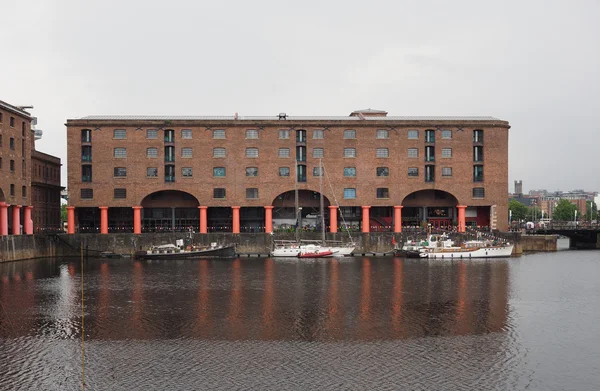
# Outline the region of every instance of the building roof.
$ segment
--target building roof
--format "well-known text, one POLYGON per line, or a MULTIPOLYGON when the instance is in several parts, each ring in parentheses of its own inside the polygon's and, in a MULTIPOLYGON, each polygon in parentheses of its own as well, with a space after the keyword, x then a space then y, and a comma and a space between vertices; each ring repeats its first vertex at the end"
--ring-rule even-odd
POLYGON ((147 115, 93 115, 80 118, 77 120, 87 120, 91 121, 98 120, 127 121, 197 121, 218 120, 255 121, 286 121, 290 122, 295 121, 396 121, 480 121, 484 122, 495 121, 504 121, 495 117, 489 116, 365 116, 364 119, 354 116, 287 116, 285 120, 281 119, 277 116, 238 116, 237 119, 233 116, 169 116, 147 115))
POLYGON ((13 112, 18 115, 31 119, 31 114, 24 110, 16 106, 14 106, 5 102, 0 100, 0 107, 1 107, 6 110, 13 112))

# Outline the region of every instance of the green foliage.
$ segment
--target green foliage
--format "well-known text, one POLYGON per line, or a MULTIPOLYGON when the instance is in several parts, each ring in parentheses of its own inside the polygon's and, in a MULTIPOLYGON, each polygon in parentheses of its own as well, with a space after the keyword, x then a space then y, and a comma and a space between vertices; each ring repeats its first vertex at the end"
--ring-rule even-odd
POLYGON ((62 222, 66 222, 67 220, 67 208, 66 210, 67 205, 63 204, 62 206, 61 204, 61 220, 62 222))
POLYGON ((512 211, 512 220, 519 221, 519 220, 523 220, 526 218, 528 210, 527 206, 513 199, 511 199, 510 201, 509 199, 508 207, 509 211, 512 211))
POLYGON ((542 218, 541 214, 541 210, 539 207, 533 206, 528 208, 526 218, 527 221, 535 222, 538 221, 542 218))
POLYGON ((576 205, 571 203, 568 199, 560 199, 554 209, 552 216, 552 220, 557 221, 573 221, 575 217, 575 212, 577 209, 577 219, 580 220, 582 216, 580 214, 578 209, 576 205))
POLYGON ((593 201, 587 201, 586 210, 586 220, 590 221, 593 220, 597 220, 598 218, 598 211, 596 203, 593 201))

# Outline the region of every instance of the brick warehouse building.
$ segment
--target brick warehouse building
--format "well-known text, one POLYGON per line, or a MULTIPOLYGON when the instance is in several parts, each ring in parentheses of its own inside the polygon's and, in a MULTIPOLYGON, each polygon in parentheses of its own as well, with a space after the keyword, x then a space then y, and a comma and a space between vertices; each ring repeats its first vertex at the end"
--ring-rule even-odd
POLYGON ((460 231, 471 225, 503 230, 507 229, 508 157, 508 122, 491 117, 391 117, 386 111, 370 110, 353 111, 348 117, 295 117, 282 114, 271 117, 232 117, 93 116, 67 120, 69 178, 68 232, 147 232, 193 229, 202 233, 215 231, 240 232, 272 232, 275 227, 297 225, 315 227, 318 223, 320 185, 325 199, 325 222, 330 232, 336 232, 340 224, 351 225, 365 232, 384 230, 400 232, 403 226, 429 224, 436 226, 457 225, 460 231), (325 174, 320 178, 320 161, 325 174))
POLYGON ((41 131, 35 129, 36 118, 31 116, 25 107, 16 106, 0 101, 0 236, 26 234, 31 234, 40 230, 45 230, 49 228, 56 229, 60 228, 60 159, 56 157, 39 152, 35 150, 35 140, 41 138, 41 131))
POLYGON ((31 203, 31 174, 30 170, 31 154, 34 143, 34 135, 31 129, 32 116, 22 108, 0 101, 0 236, 5 236, 9 234, 21 234, 21 225, 25 233, 31 234, 33 230, 33 225, 29 223, 31 219, 32 208, 31 203))

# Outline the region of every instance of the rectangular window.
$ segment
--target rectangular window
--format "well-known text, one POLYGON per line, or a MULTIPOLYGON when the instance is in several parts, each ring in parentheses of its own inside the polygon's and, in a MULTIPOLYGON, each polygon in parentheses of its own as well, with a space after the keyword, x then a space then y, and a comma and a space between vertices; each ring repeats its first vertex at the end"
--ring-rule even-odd
POLYGON ((324 156, 324 149, 322 148, 313 148, 313 158, 323 158, 324 156))
POLYGON ((476 143, 482 143, 483 141, 483 130, 474 130, 473 133, 473 142, 476 143))
POLYGON ((441 134, 442 139, 452 139, 452 131, 450 130, 443 130, 442 129, 441 134))
POLYGON ((225 177, 226 175, 226 168, 224 167, 214 167, 213 170, 213 176, 216 177, 225 177))
POLYGON ((289 158, 290 156, 290 149, 288 148, 279 148, 278 155, 281 158, 289 158))
POLYGON ((192 158, 193 156, 193 149, 188 147, 181 149, 181 157, 184 158, 192 158))
POLYGON ((158 137, 158 130, 154 129, 148 129, 146 132, 146 138, 149 139, 157 139, 158 137))
POLYGON ((158 149, 156 148, 147 148, 146 153, 147 158, 157 158, 158 156, 158 149))
POLYGON ((22 197, 25 198, 27 197, 27 188, 26 186, 22 186, 22 197))
POLYGON ((214 148, 213 151, 213 158, 225 158, 226 156, 226 149, 224 148, 214 148))
POLYGON ((409 167, 408 170, 408 176, 411 177, 418 177, 419 173, 419 169, 415 167, 409 167))
POLYGON ((408 158, 418 158, 418 149, 416 148, 408 148, 408 158))
POLYGON ((82 182, 92 182, 92 165, 82 165, 82 182))
POLYGON ((473 181, 476 182, 483 182, 484 173, 483 169, 484 169, 483 165, 474 165, 474 171, 473 181))
POLYGON ((147 177, 158 177, 158 168, 152 167, 148 167, 147 170, 147 177))
POLYGON ((474 162, 483 162, 483 146, 474 146, 473 149, 473 158, 474 162))
POLYGON ((381 199, 388 199, 389 197, 389 189, 387 188, 377 188, 376 191, 376 198, 381 199))
POLYGON ((122 129, 115 129, 113 132, 113 139, 126 139, 126 130, 122 129))
POLYGON ((435 166, 433 165, 426 165, 425 168, 425 181, 427 182, 431 182, 435 181, 435 166))
POLYGON ((258 168, 256 167, 246 167, 246 176, 249 177, 257 177, 258 175, 258 168))
POLYGON ((247 188, 246 191, 246 198, 249 199, 258 199, 258 188, 247 188))
POLYGON ((356 177, 356 168, 354 167, 344 167, 344 177, 356 177))
POLYGON ((81 199, 93 199, 93 189, 86 188, 82 188, 81 190, 81 194, 80 195, 81 199))
POLYGON ((356 130, 350 129, 346 129, 348 130, 344 130, 344 139, 356 139, 356 130))
POLYGON ((485 198, 485 189, 481 187, 477 187, 479 188, 473 188, 472 193, 472 197, 475 198, 485 198))
POLYGON ((258 148, 246 148, 246 157, 249 158, 258 158, 259 154, 258 148))
POLYGON ((314 167, 313 170, 313 176, 317 177, 322 176, 322 175, 324 171, 323 167, 314 167))
POLYGON ((13 127, 15 126, 15 119, 14 117, 10 117, 10 126, 13 127))
POLYGON ((417 130, 408 130, 408 139, 418 139, 419 137, 419 131, 417 130))
POLYGON ((184 139, 192 139, 192 130, 190 129, 183 129, 181 132, 181 138, 184 139))
POLYGON ((115 188, 114 191, 114 199, 126 199, 126 196, 127 192, 125 188, 115 188))
POLYGON ((10 160, 10 171, 13 172, 15 171, 15 162, 14 160, 10 160))
POLYGON ((442 148, 442 158, 451 158, 452 156, 452 149, 450 148, 442 148))
POLYGON ((280 129, 279 132, 279 139, 289 139, 289 137, 290 131, 287 129, 280 129))
POLYGON ((376 176, 379 177, 385 177, 389 176, 389 168, 387 167, 377 167, 376 170, 376 176))
POLYGON ((250 129, 246 130, 246 139, 258 139, 258 130, 254 129, 250 129))
POLYGON ((389 131, 385 129, 381 129, 376 131, 376 138, 379 139, 388 139, 389 137, 389 131))
POLYGON ((183 167, 182 170, 182 176, 185 177, 192 177, 192 168, 190 167, 183 167))
POLYGON ((354 148, 344 148, 344 157, 347 158, 355 158, 356 156, 356 149, 354 148))
POLYGON ((114 177, 127 177, 127 169, 124 167, 115 167, 114 170, 114 177))
POLYGON ((317 130, 313 130, 313 134, 312 138, 315 139, 323 139, 324 137, 324 130, 320 129, 315 129, 317 130))
POLYGON ((10 196, 15 196, 15 186, 14 184, 10 184, 10 196))
POLYGON ((354 188, 345 188, 344 191, 344 199, 355 199, 356 197, 356 189, 354 188))
POLYGON ((379 158, 388 158, 389 156, 389 152, 388 148, 377 148, 376 151, 376 157, 379 158))
POLYGON ((288 167, 280 167, 279 170, 279 176, 284 177, 289 177, 290 175, 290 168, 288 167))
POLYGON ((435 130, 431 130, 431 129, 425 131, 425 142, 428 143, 434 143, 435 141, 435 130))
POLYGON ((90 143, 91 141, 91 130, 89 129, 85 129, 81 130, 81 139, 82 143, 90 143))
POLYGON ((9 146, 11 150, 15 150, 15 139, 11 137, 9 140, 9 146))
POLYGON ((451 177, 452 175, 452 168, 450 167, 443 167, 442 170, 442 177, 451 177))
POLYGON ((116 158, 126 158, 127 156, 126 152, 126 148, 114 148, 113 156, 116 158))
POLYGON ((213 198, 218 199, 222 199, 226 198, 226 189, 224 188, 214 188, 213 194, 213 198))
POLYGON ((213 139, 225 139, 226 137, 225 130, 221 129, 216 129, 218 130, 213 130, 213 139))

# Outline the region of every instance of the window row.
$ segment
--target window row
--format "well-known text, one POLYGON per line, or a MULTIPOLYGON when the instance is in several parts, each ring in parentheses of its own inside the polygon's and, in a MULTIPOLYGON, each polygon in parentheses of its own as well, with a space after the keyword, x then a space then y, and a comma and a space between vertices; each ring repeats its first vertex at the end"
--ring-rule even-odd
MULTIPOLYGON (((424 130, 424 137, 426 142, 434 142, 436 131, 440 131, 441 139, 453 139, 452 129, 442 129, 436 130, 432 129, 424 130)), ((86 143, 90 143, 92 139, 92 133, 91 129, 81 129, 81 140, 86 143)), ((127 129, 113 129, 113 139, 127 139, 127 129)), ((375 133, 376 139, 390 139, 390 131, 387 129, 377 129, 375 133)), ((245 132, 245 139, 259 139, 259 129, 247 129, 245 132)), ((226 131, 223 129, 214 129, 212 132, 212 139, 226 139, 226 131)), ((478 129, 473 131, 473 141, 477 143, 483 142, 483 130, 478 129)), ((146 129, 146 139, 158 139, 159 129, 146 129)), ((168 129, 164 131, 164 137, 166 142, 174 142, 175 130, 168 129)), ((356 139, 356 129, 345 129, 343 135, 343 139, 356 139)), ((420 131, 415 129, 407 131, 407 138, 410 140, 418 140, 420 136, 420 131)), ((193 139, 193 133, 191 129, 181 129, 181 139, 193 139)), ((312 139, 324 139, 324 129, 316 129, 312 131, 312 139)), ((278 132, 279 139, 290 139, 290 129, 280 129, 278 132)), ((306 140, 306 130, 295 130, 297 141, 302 142, 306 140)), ((11 116, 11 126, 13 126, 14 118, 11 116)))
MULTIPOLYGON (((9 189, 10 189, 9 192, 10 196, 13 197, 15 196, 15 190, 16 188, 14 184, 10 184, 9 189)), ((21 195, 23 198, 27 198, 27 188, 26 186, 22 186, 21 189, 21 195)))
MULTIPOLYGON (((92 182, 92 165, 82 165, 82 182, 92 182)), ((483 182, 483 165, 473 165, 473 182, 483 182)), ((114 167, 113 177, 122 178, 127 177, 127 167, 114 167)), ((213 167, 213 177, 226 177, 227 167, 213 167)), ((389 167, 376 167, 376 177, 389 177, 389 167)), ((356 177, 356 167, 344 167, 343 172, 343 177, 356 177)), ((248 177, 257 177, 259 171, 258 167, 246 167, 245 174, 248 177)), ((146 177, 158 177, 158 167, 147 167, 146 177)), ((408 177, 419 177, 419 167, 408 167, 407 173, 408 177)), ((193 177, 193 169, 190 167, 183 167, 180 174, 184 177, 193 177)), ((441 177, 452 177, 452 167, 441 167, 441 177)), ((286 177, 290 177, 290 167, 279 167, 279 176, 286 177)), ((434 179, 434 166, 426 166, 426 177, 430 180, 434 179)), ((313 176, 317 177, 323 174, 323 167, 313 167, 313 176)), ((14 167, 14 161, 11 160, 11 167, 14 167)), ((0 159, 0 169, 1 167, 1 157, 0 159)), ((170 175, 174 176, 174 172, 170 175)))

